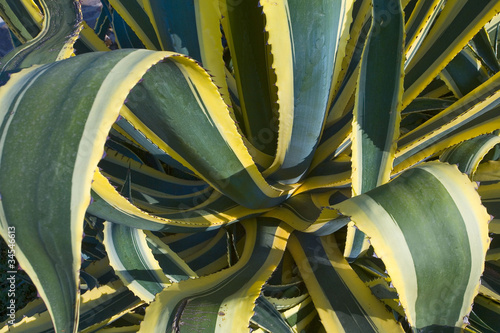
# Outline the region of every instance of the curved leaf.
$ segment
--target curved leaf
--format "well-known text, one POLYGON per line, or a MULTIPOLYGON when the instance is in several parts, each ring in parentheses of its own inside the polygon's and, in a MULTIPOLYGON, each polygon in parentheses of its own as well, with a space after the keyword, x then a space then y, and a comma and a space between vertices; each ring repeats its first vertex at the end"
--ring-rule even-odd
POLYGON ((232 1, 225 0, 221 2, 222 8, 224 35, 227 41, 231 57, 231 62, 238 90, 239 104, 241 109, 243 122, 240 126, 251 143, 258 149, 271 156, 275 154, 278 135, 275 92, 273 86, 275 78, 268 59, 271 49, 266 40, 265 19, 261 6, 255 1, 243 1, 236 4, 232 1))
POLYGON ((390 312, 386 310, 383 304, 372 295, 370 291, 356 275, 338 249, 335 238, 331 236, 320 238, 310 235, 296 232, 291 238, 289 244, 289 249, 299 269, 324 326, 327 331, 349 332, 353 331, 374 332, 403 332, 402 328, 397 323, 390 312))
POLYGON ((339 37, 342 33, 343 27, 347 24, 353 1, 336 2, 325 0, 317 0, 307 3, 295 0, 269 1, 261 1, 266 19, 266 29, 269 33, 269 42, 273 51, 273 67, 278 78, 276 84, 278 88, 279 120, 279 130, 277 152, 274 162, 266 171, 265 176, 284 183, 294 183, 301 179, 309 167, 322 130, 327 110, 330 91, 335 83, 333 76, 336 61, 341 63, 341 58, 337 56, 339 45, 339 37))
MULTIPOLYGON (((373 20, 362 55, 354 111, 352 142, 352 187, 353 195, 358 195, 385 183, 389 180, 396 148, 396 139, 398 135, 401 109, 401 98, 403 91, 403 73, 404 21, 401 7, 399 2, 392 3, 374 0, 373 5, 373 20)), ((355 227, 349 226, 348 240, 345 252, 346 257, 353 258, 357 257, 363 250, 365 242, 364 237, 355 227)))
POLYGON ((260 289, 279 263, 285 248, 289 232, 280 225, 273 219, 259 219, 258 223, 254 220, 248 220, 243 223, 246 233, 245 249, 242 257, 234 266, 214 274, 192 280, 182 281, 168 288, 157 296, 155 300, 148 308, 145 318, 141 325, 141 332, 162 332, 166 330, 191 331, 198 330, 218 332, 237 331, 245 330, 248 326, 253 313, 254 303, 260 293, 260 289), (204 311, 200 312, 201 307, 204 311))
POLYGON ((9 226, 15 227, 18 238, 16 253, 21 264, 32 278, 53 317, 55 329, 70 332, 76 329, 78 314, 78 270, 80 266, 80 249, 83 218, 90 199, 90 188, 94 170, 101 156, 108 131, 115 120, 127 94, 149 67, 170 54, 128 50, 124 51, 86 54, 74 58, 29 69, 14 75, 0 91, 2 102, 0 113, 0 179, 2 236, 7 237, 9 226), (80 86, 90 83, 90 87, 82 95, 80 86), (53 95, 53 98, 40 101, 40 96, 53 95), (24 200, 27 193, 31 193, 33 200, 24 200), (34 145, 31 136, 39 138, 34 145), (43 173, 39 168, 40 164, 44 166, 43 173), (58 235, 55 239, 54 230, 58 230, 58 235), (35 227, 40 232, 31 233, 35 227), (54 89, 60 94, 52 95, 54 89), (58 127, 52 126, 56 120, 58 127))
POLYGON ((288 192, 285 187, 279 188, 269 185, 258 170, 249 153, 230 113, 208 75, 198 67, 186 66, 183 61, 173 62, 167 60, 160 66, 152 67, 144 77, 143 81, 134 88, 129 95, 127 104, 136 118, 124 117, 140 130, 145 126, 158 135, 157 139, 151 140, 189 168, 219 191, 243 206, 255 209, 273 206, 285 200, 288 192), (165 82, 164 77, 177 78, 165 82), (177 96, 184 96, 181 100, 177 96), (200 131, 205 136, 200 136, 200 131))
POLYGON ((483 270, 485 254, 489 244, 488 227, 489 215, 480 203, 480 199, 473 185, 467 177, 459 172, 456 167, 437 162, 431 162, 402 173, 398 178, 365 194, 352 198, 334 206, 344 214, 349 215, 361 230, 370 236, 370 241, 378 255, 384 262, 400 297, 401 302, 410 323, 414 329, 429 329, 435 326, 462 327, 479 287, 479 280, 483 270))
POLYGON ((146 240, 146 236, 142 230, 130 228, 125 226, 106 222, 104 230, 104 243, 109 259, 111 266, 127 287, 137 296, 142 300, 149 303, 153 300, 155 295, 171 284, 154 257, 152 252, 146 240))
POLYGON ((82 16, 80 2, 75 0, 55 1, 48 1, 42 0, 40 3, 44 13, 44 21, 40 33, 33 39, 13 50, 2 59, 0 72, 12 71, 31 66, 35 64, 42 64, 51 63, 58 60, 69 58, 73 53, 73 45, 76 41, 79 33, 82 28, 81 22, 82 16))
POLYGON ((396 148, 395 141, 398 135, 401 107, 403 60, 404 24, 401 7, 390 7, 387 2, 375 0, 373 10, 374 19, 362 56, 354 113, 353 128, 353 160, 353 194, 360 194, 370 190, 388 181, 390 176, 394 154, 396 148))
POLYGON ((500 137, 496 135, 483 135, 463 142, 444 151, 440 157, 440 161, 452 164, 457 164, 460 171, 469 175, 472 180, 480 163, 489 151, 499 144, 500 146, 500 137))

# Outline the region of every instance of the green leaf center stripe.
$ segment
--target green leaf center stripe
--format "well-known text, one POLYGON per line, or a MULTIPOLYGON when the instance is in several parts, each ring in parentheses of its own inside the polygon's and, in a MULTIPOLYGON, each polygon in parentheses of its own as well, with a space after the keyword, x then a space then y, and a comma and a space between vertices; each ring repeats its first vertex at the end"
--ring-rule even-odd
MULTIPOLYGON (((95 97, 87 118, 79 144, 73 170, 71 197, 71 211, 72 221, 81 220, 88 206, 81 203, 90 202, 90 185, 94 174, 95 168, 102 156, 102 150, 110 129, 115 121, 129 91, 140 79, 145 71, 152 65, 168 55, 164 53, 155 53, 143 50, 138 50, 129 54, 119 61, 108 74, 102 83, 95 97)), ((74 251, 79 251, 80 243, 74 242, 74 251)))
MULTIPOLYGON (((286 183, 294 183, 303 177, 310 165, 322 131, 334 72, 339 38, 348 7, 345 1, 334 2, 319 0, 305 2, 294 0, 284 1, 291 42, 293 73, 293 120, 290 140, 282 142, 280 137, 277 145, 283 144, 287 146, 284 156, 278 155, 283 152, 278 149, 277 159, 283 159, 280 167, 270 176, 272 179, 286 183)), ((287 126, 281 122, 281 114, 291 112, 291 110, 283 110, 280 105, 280 131, 282 125, 287 126)), ((272 43, 273 54, 282 52, 282 50, 275 50, 272 43)), ((271 35, 275 31, 269 31, 271 35)))
MULTIPOLYGON (((451 314, 457 318, 463 301, 463 292, 467 286, 464 282, 464 275, 468 275, 471 267, 470 249, 466 235, 461 227, 463 217, 459 211, 451 209, 447 201, 442 207, 447 207, 447 220, 456 223, 456 228, 447 228, 446 225, 436 223, 432 229, 420 229, 424 226, 408 226, 400 223, 401 233, 405 238, 413 262, 416 268, 417 298, 414 306, 415 315, 414 322, 417 327, 423 327, 425 322, 430 322, 427 318, 420 318, 416 313, 421 313, 426 316, 420 308, 429 306, 434 313, 430 316, 439 316, 445 318, 451 314), (447 266, 446 273, 434 271, 431 275, 418 268, 430 261, 443 267, 449 262, 456 262, 457 260, 462 262, 464 268, 458 270, 452 265, 447 266), (454 304, 436 304, 433 298, 437 295, 444 295, 443 289, 448 293, 455 294, 456 299, 454 304), (440 258, 445 250, 453 248, 455 242, 463 245, 460 250, 456 249, 452 255, 444 260, 440 258), (449 277, 447 286, 438 285, 432 281, 442 274, 449 277), (430 257, 429 253, 423 254, 418 248, 424 246, 432 246, 436 248, 434 256, 430 257), (436 235, 441 235, 446 232, 446 240, 436 235), (454 286, 453 291, 448 287, 448 283, 454 286)), ((401 221, 408 214, 401 212, 397 213, 389 210, 390 216, 396 221, 401 221)), ((436 185, 433 189, 435 193, 446 197, 446 189, 436 185)), ((415 194, 423 194, 415 185, 411 187, 415 194)), ((376 201, 383 207, 387 207, 388 203, 384 201, 376 201)), ((427 207, 432 207, 431 201, 425 200, 427 207)), ((398 289, 395 279, 393 284, 398 289)))
MULTIPOLYGON (((308 288, 314 289, 319 288, 324 295, 325 301, 329 302, 329 308, 321 309, 324 311, 333 310, 334 314, 327 314, 334 317, 338 320, 340 325, 345 332, 377 332, 375 324, 372 319, 363 308, 353 293, 346 284, 339 273, 332 267, 328 255, 317 237, 301 233, 296 233, 295 236, 299 241, 303 251, 308 261, 308 268, 304 267, 304 263, 298 263, 299 268, 308 288), (307 283, 312 279, 316 280, 313 288, 307 283)), ((318 300, 318 295, 310 289, 311 296, 315 304, 318 300)), ((321 303, 315 305, 318 309, 322 308, 321 303)), ((332 330, 335 327, 326 326, 325 328, 332 330)), ((322 317, 322 311, 318 311, 322 317)), ((325 320, 324 325, 328 324, 325 320)))
MULTIPOLYGON (((484 268, 484 254, 487 250, 489 245, 488 226, 480 221, 489 221, 490 217, 485 208, 480 205, 480 199, 476 192, 470 188, 465 191, 456 190, 460 187, 460 183, 451 179, 447 174, 443 166, 432 168, 428 164, 422 166, 421 169, 432 174, 435 178, 440 180, 441 184, 454 202, 464 222, 465 228, 465 233, 464 238, 467 237, 470 245, 470 254, 471 260, 470 269, 465 271, 470 275, 467 283, 466 292, 462 294, 464 299, 460 313, 467 313, 470 309, 470 305, 477 293, 477 286, 484 268), (474 205, 474 209, 470 209, 461 203, 466 202, 474 205)), ((445 234, 445 230, 450 234, 450 227, 443 230, 440 234, 445 234)), ((457 326, 462 324, 460 317, 457 322, 457 326)), ((466 175, 461 175, 464 180, 466 175)))
POLYGON ((353 128, 353 170, 357 170, 353 176, 353 193, 360 194, 388 181, 395 152, 399 126, 402 90, 404 26, 401 7, 390 8, 389 2, 374 1, 372 26, 362 56, 356 100, 353 128))
POLYGON ((216 88, 212 83, 207 73, 193 66, 189 60, 180 57, 173 61, 168 60, 152 68, 144 77, 144 81, 136 86, 129 96, 128 105, 139 120, 147 126, 177 153, 182 152, 181 157, 197 170, 197 174, 221 192, 240 204, 250 208, 263 208, 275 205, 284 200, 288 192, 269 185, 256 167, 228 110, 216 88), (179 79, 169 82, 168 89, 164 77, 175 77, 179 79), (184 96, 181 103, 178 102, 178 96, 184 96))
POLYGON ((388 184, 334 206, 344 213, 351 216, 361 230, 371 236, 371 242, 378 256, 382 258, 397 290, 410 322, 415 328, 423 328, 431 323, 448 326, 463 326, 463 318, 470 309, 470 305, 477 291, 485 253, 488 245, 487 212, 480 204, 480 199, 466 175, 461 174, 455 166, 432 162, 407 171, 388 184), (427 250, 421 251, 424 246, 427 250))
POLYGON ((112 28, 115 35, 115 41, 120 49, 131 48, 145 48, 144 44, 134 31, 129 26, 123 18, 119 15, 118 11, 112 11, 112 28))
POLYGON ((104 243, 109 257, 110 263, 117 275, 120 276, 126 286, 136 295, 144 301, 150 302, 154 299, 154 295, 161 291, 170 284, 153 255, 147 244, 146 236, 142 230, 127 227, 127 226, 107 222, 104 231, 104 243))
MULTIPOLYGON (((369 235, 371 244, 375 247, 378 257, 384 258, 386 266, 390 269, 390 273, 394 284, 398 291, 400 299, 405 308, 409 301, 416 298, 417 287, 416 268, 413 262, 413 257, 403 234, 391 215, 386 210, 370 197, 364 194, 358 196, 339 204, 334 207, 339 209, 343 214, 350 215, 353 209, 352 202, 360 209, 356 211, 357 215, 351 217, 355 222, 358 228, 362 228, 363 232, 369 235), (383 239, 385 244, 398 244, 397 251, 385 246, 379 247, 378 242, 383 239), (409 286, 406 291, 404 286, 398 286, 396 281, 402 281, 409 286), (372 228, 367 228, 364 224, 366 220, 373 224, 372 228), (391 263, 386 261, 391 259, 391 263)), ((406 308, 409 321, 414 322, 416 316, 414 306, 410 308, 406 308)))

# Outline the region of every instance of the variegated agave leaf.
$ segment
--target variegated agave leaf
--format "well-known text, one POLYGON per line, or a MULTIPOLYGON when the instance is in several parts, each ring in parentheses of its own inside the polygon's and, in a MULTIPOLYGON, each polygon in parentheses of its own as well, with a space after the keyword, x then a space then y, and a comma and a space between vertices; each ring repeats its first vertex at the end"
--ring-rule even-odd
POLYGON ((494 331, 500 302, 498 222, 500 140, 498 37, 500 2, 493 0, 244 0, 100 0, 101 12, 94 27, 86 24, 79 0, 0 0, 0 13, 20 45, 1 60, 0 119, 0 233, 7 241, 15 228, 15 255, 43 298, 17 311, 18 321, 7 325, 2 331, 111 332, 236 332, 253 330, 264 332, 369 332, 494 331))

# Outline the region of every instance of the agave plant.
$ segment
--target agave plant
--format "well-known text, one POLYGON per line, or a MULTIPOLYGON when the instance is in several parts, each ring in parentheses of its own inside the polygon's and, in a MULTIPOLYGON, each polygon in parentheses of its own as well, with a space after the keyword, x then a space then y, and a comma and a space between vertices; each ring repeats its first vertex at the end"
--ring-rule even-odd
POLYGON ((500 83, 498 55, 498 0, 101 0, 102 12, 93 28, 83 19, 79 0, 0 0, 0 14, 8 25, 17 46, 1 60, 0 115, 0 233, 42 297, 9 313, 2 332, 243 332, 411 332, 499 332, 500 294, 499 220, 500 176, 500 83))

